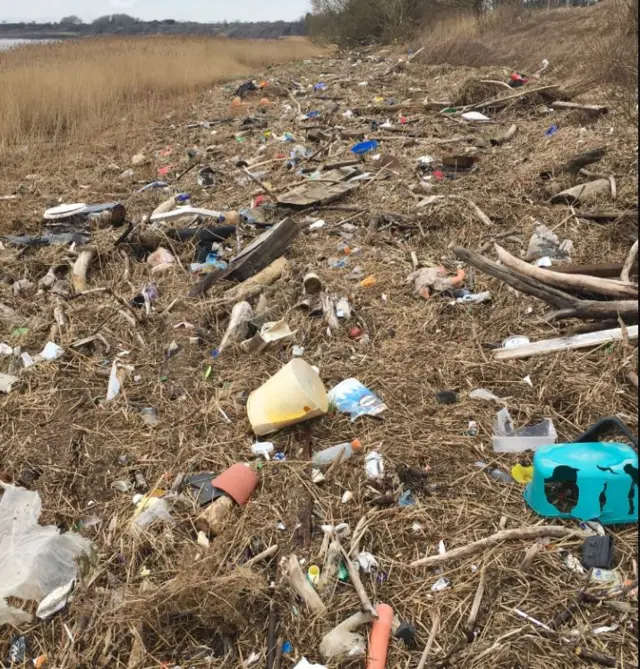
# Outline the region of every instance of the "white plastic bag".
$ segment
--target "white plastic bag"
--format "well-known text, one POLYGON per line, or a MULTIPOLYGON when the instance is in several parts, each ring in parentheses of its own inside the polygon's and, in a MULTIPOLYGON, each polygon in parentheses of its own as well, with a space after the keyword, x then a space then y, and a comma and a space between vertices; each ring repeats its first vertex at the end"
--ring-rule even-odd
POLYGON ((91 542, 77 534, 72 532, 61 534, 57 527, 51 525, 43 526, 38 523, 42 504, 39 494, 6 484, 0 483, 3 493, 0 502, 0 625, 7 623, 15 625, 32 620, 32 616, 25 611, 9 605, 6 600, 11 596, 39 602, 55 590, 75 579, 77 575, 76 557, 91 550, 91 542))

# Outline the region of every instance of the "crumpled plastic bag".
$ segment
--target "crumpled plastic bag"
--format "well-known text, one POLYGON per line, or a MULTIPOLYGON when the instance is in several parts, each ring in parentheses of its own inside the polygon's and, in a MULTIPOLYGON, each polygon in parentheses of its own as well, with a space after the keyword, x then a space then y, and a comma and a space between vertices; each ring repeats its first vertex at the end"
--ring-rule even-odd
POLYGON ((39 494, 0 482, 0 487, 4 491, 0 500, 0 624, 18 624, 32 621, 32 615, 7 603, 7 598, 11 596, 39 602, 55 590, 75 579, 77 575, 76 557, 91 551, 91 542, 77 534, 72 532, 61 534, 57 527, 52 525, 44 526, 38 524, 42 503, 39 494))
POLYGON ((465 273, 460 269, 454 277, 446 277, 446 270, 442 267, 429 267, 427 268, 421 268, 411 273, 407 278, 407 283, 413 282, 415 292, 425 299, 429 298, 431 294, 452 290, 460 285, 464 279, 465 273))
POLYGON ((569 260, 571 253, 574 249, 574 245, 572 240, 566 239, 561 242, 557 235, 543 224, 538 224, 533 234, 530 239, 527 253, 524 259, 528 262, 534 261, 544 257, 569 260))

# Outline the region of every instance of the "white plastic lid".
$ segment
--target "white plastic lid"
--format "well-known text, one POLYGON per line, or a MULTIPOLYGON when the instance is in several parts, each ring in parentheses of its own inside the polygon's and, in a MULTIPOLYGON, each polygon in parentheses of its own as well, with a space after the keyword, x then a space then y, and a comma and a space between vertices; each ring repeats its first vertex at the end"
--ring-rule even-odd
POLYGON ((48 209, 44 213, 44 219, 49 220, 53 220, 65 218, 81 213, 86 207, 86 203, 75 203, 73 204, 64 204, 48 209))

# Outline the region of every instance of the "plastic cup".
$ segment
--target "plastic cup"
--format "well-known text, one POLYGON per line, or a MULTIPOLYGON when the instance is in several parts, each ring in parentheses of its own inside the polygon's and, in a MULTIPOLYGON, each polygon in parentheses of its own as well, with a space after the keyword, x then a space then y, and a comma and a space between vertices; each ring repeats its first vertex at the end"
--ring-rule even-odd
POLYGON ((265 435, 291 425, 324 415, 328 409, 328 400, 326 391, 317 373, 310 365, 300 358, 295 358, 289 362, 259 388, 251 393, 247 402, 247 413, 255 434, 259 436, 265 435))

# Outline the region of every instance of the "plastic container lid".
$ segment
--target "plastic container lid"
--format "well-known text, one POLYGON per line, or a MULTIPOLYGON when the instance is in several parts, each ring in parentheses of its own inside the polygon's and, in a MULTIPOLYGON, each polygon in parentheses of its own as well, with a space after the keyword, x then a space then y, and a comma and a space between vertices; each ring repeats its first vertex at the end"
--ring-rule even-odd
POLYGON ((49 220, 53 220, 67 218, 83 212, 87 206, 86 203, 75 203, 73 204, 64 204, 48 209, 44 213, 44 219, 49 220))

